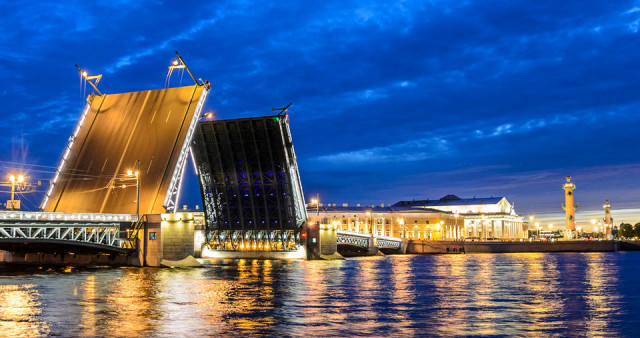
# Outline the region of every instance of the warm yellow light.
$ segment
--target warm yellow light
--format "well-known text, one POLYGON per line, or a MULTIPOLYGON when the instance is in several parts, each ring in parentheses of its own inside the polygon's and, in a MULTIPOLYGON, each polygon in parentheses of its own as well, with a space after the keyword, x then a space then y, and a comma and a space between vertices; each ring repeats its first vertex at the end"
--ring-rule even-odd
POLYGON ((398 218, 397 221, 399 224, 404 224, 404 219, 400 218, 398 218))
POLYGON ((132 170, 128 170, 127 173, 128 176, 134 175, 133 174, 132 170))
POLYGON ((88 76, 88 73, 85 71, 83 71, 82 74, 85 78, 86 77, 88 76))
POLYGON ((541 223, 537 222, 535 224, 536 227, 539 227, 539 224, 541 223))
POLYGON ((553 224, 550 224, 548 226, 550 230, 553 226, 553 224))
POLYGON ((10 181, 13 182, 15 181, 15 176, 14 175, 10 175, 9 178, 10 181))
POLYGON ((371 212, 369 211, 368 210, 365 214, 367 215, 365 216, 371 216, 371 212))
POLYGON ((318 204, 318 200, 316 199, 312 199, 311 202, 311 204, 318 204))
POLYGON ((134 173, 137 178, 139 174, 139 173, 137 170, 135 173, 134 173))
POLYGON ((172 62, 173 65, 175 66, 179 64, 179 60, 177 59, 173 59, 172 62))
POLYGON ((591 223, 594 224, 596 223, 596 220, 595 219, 591 219, 591 223))
POLYGON ((18 182, 22 182, 24 181, 24 177, 23 175, 19 175, 18 178, 18 182))
POLYGON ((123 183, 122 188, 126 188, 126 185, 124 184, 123 183))
POLYGON ((444 221, 441 220, 440 223, 442 225, 444 225, 444 221))
POLYGON ((598 232, 598 228, 596 225, 594 228, 594 232, 598 232))

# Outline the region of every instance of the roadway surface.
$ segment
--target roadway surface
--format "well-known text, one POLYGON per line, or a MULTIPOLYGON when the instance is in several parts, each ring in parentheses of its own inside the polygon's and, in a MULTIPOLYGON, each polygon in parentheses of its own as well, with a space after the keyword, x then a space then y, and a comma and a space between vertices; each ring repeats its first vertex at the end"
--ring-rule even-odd
POLYGON ((128 170, 137 171, 136 162, 140 159, 140 214, 165 213, 163 203, 181 149, 201 95, 205 95, 204 86, 193 86, 96 96, 93 100, 59 176, 52 189, 51 196, 43 207, 43 211, 54 212, 136 213, 136 177, 125 177, 128 170))

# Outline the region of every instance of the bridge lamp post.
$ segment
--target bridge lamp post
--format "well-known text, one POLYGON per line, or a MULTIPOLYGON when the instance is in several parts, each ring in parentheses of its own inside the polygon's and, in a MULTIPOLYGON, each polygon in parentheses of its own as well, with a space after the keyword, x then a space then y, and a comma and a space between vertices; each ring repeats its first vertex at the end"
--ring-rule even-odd
POLYGON ((365 221, 366 223, 366 218, 369 218, 370 221, 369 226, 370 233, 373 234, 373 224, 372 215, 371 211, 366 211, 365 214, 366 216, 365 221))
POLYGON ((11 174, 10 176, 9 174, 9 179, 11 187, 11 197, 10 201, 11 207, 10 207, 12 211, 15 210, 15 196, 16 188, 17 186, 19 190, 23 190, 25 187, 25 177, 22 175, 17 175, 11 174))
POLYGON ((316 207, 316 215, 319 216, 319 194, 317 194, 316 197, 311 200, 311 204, 315 205, 316 207))
POLYGON ((139 160, 137 161, 138 171, 133 172, 135 171, 129 170, 127 172, 127 176, 131 177, 134 176, 136 180, 136 214, 139 221, 140 217, 140 214, 139 210, 140 202, 140 176, 139 172, 140 166, 140 162, 139 160))

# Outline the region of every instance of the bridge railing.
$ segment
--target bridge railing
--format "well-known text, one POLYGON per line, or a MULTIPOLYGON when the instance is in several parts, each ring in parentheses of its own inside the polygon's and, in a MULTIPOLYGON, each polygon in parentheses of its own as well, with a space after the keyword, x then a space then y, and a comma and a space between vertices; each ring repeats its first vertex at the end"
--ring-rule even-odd
POLYGON ((15 221, 73 221, 106 222, 133 222, 137 221, 137 215, 133 214, 110 214, 88 213, 72 213, 50 212, 11 211, 0 211, 0 220, 15 221))

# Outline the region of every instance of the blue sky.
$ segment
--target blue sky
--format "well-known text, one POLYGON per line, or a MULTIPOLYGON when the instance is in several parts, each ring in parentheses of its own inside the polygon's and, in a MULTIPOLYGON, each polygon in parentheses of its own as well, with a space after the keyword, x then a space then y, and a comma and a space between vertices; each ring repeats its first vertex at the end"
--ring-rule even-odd
MULTIPOLYGON (((75 63, 95 74, 104 74, 98 88, 109 93, 162 88, 173 52, 178 49, 197 76, 210 81, 214 87, 206 105, 222 119, 270 114, 270 109, 291 103, 291 126, 306 196, 319 193, 324 203, 393 203, 401 199, 439 198, 449 193, 464 197, 505 195, 521 214, 545 214, 562 219, 564 175, 574 176, 576 198, 584 212, 600 210, 605 199, 611 200, 614 210, 640 207, 640 139, 637 135, 640 124, 640 77, 639 56, 640 2, 636 1, 476 1, 341 1, 314 2, 190 1, 171 2, 151 1, 68 2, 0 3, 0 41, 0 95, 2 170, 9 171, 15 162, 42 165, 30 168, 32 179, 49 180, 85 101, 75 63)), ((191 178, 184 203, 195 204, 199 196, 191 178)), ((172 76, 172 85, 179 85, 179 75, 172 76)), ((636 213, 625 221, 640 221, 636 213)), ((191 83, 185 74, 183 84, 191 83)))

